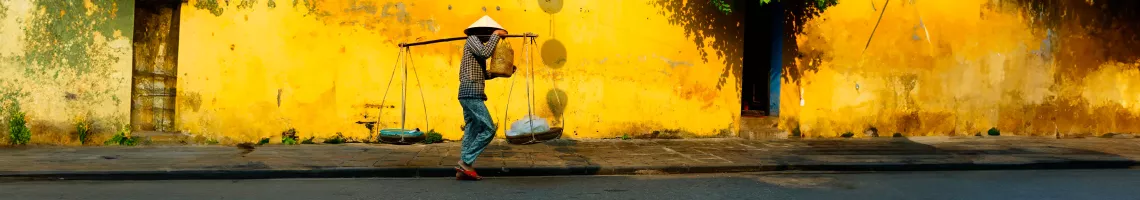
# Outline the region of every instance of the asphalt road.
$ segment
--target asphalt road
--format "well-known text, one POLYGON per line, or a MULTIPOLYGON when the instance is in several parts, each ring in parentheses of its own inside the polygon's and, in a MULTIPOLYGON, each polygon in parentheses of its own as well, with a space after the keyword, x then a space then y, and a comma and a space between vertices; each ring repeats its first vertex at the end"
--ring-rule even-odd
POLYGON ((493 178, 478 182, 464 182, 438 178, 416 179, 287 179, 265 180, 182 180, 160 181, 50 181, 0 182, 0 199, 276 199, 620 199, 900 199, 1140 199, 1140 170, 1067 170, 1063 171, 975 171, 941 172, 843 173, 771 173, 611 176, 537 177, 493 178))

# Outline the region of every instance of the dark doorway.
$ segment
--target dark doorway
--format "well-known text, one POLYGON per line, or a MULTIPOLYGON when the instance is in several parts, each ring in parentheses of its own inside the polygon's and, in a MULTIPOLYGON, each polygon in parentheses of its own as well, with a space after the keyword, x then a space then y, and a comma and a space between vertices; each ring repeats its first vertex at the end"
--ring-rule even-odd
POLYGON ((778 99, 779 76, 781 68, 782 48, 782 42, 785 36, 783 22, 785 14, 782 4, 776 1, 760 6, 760 1, 747 1, 748 5, 746 16, 747 20, 752 22, 751 26, 747 26, 745 31, 748 38, 745 42, 745 60, 741 80, 741 102, 742 116, 774 116, 778 114, 778 102, 773 101, 778 99))
POLYGON ((133 72, 132 78, 131 123, 133 131, 174 132, 176 85, 178 40, 180 8, 183 1, 177 0, 140 0, 136 2, 133 45, 134 49, 133 72))

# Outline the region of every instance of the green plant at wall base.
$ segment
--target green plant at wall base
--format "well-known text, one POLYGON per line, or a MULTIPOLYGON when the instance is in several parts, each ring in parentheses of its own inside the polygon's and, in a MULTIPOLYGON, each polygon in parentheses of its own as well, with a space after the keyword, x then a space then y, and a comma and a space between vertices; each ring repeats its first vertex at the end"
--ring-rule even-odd
POLYGON ((297 141, 295 139, 291 138, 283 138, 282 140, 282 144, 287 145, 293 145, 297 144, 297 141))
POLYGON ((432 129, 425 133, 426 138, 421 142, 425 144, 439 143, 443 141, 442 139, 442 135, 434 130, 435 129, 432 129))
POLYGON ((346 142, 347 140, 343 135, 342 133, 338 132, 337 134, 332 137, 324 140, 323 143, 330 144, 341 144, 346 142))
POLYGON ((987 131, 987 132, 989 136, 999 136, 1000 134, 1000 130, 999 130, 995 127, 992 128, 987 131))
POLYGON ((633 138, 629 135, 631 134, 626 133, 628 134, 623 134, 621 138, 623 140, 630 140, 633 138))
POLYGON ((297 140, 299 139, 297 135, 297 131, 293 128, 291 128, 281 133, 282 139, 282 144, 291 145, 297 144, 297 140))
POLYGON ((853 133, 849 131, 844 133, 840 136, 846 138, 850 138, 854 136, 854 133, 853 133))
POLYGON ((315 144, 315 142, 313 141, 315 138, 316 137, 312 136, 309 138, 305 139, 301 141, 301 144, 315 144))
POLYGON ((137 137, 130 136, 129 128, 124 128, 110 138, 104 142, 104 145, 109 145, 130 146, 134 146, 138 144, 137 137))
POLYGON ((800 129, 800 127, 796 126, 791 132, 792 135, 790 136, 797 138, 802 137, 802 133, 800 129))
POLYGON ((80 118, 76 124, 76 131, 77 137, 81 144, 86 144, 86 143, 89 139, 90 131, 90 127, 91 123, 82 118, 80 118))
POLYGON ((81 144, 85 144, 86 143, 89 130, 88 129, 89 125, 82 123, 76 125, 77 137, 81 144))
POLYGON ((29 142, 31 138, 31 134, 30 130, 27 126, 26 118, 26 114, 24 112, 20 111, 20 107, 18 103, 11 103, 7 108, 7 117, 9 137, 9 143, 13 145, 25 145, 29 142))
POLYGON ((219 141, 217 139, 209 138, 211 139, 207 139, 206 144, 211 145, 215 145, 219 144, 219 141))
POLYGON ((267 137, 265 138, 260 139, 258 143, 256 144, 259 145, 264 145, 269 143, 270 139, 270 138, 267 137))

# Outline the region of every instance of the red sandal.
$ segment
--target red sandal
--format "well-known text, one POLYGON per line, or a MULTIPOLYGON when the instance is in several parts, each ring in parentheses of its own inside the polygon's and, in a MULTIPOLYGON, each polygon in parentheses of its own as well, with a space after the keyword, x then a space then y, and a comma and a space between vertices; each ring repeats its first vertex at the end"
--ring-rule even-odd
POLYGON ((483 178, 477 174, 474 170, 470 170, 470 171, 466 170, 461 167, 455 167, 455 170, 461 174, 460 176, 457 176, 457 180, 480 180, 483 178))
POLYGON ((464 180, 466 177, 457 167, 456 170, 456 180, 464 180))

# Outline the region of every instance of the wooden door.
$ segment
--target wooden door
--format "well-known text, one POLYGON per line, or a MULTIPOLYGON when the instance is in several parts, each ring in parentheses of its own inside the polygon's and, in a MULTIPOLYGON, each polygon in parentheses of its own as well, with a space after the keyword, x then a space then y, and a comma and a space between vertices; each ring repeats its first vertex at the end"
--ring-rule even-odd
POLYGON ((136 2, 134 36, 134 53, 132 86, 132 105, 131 118, 132 130, 141 131, 175 132, 175 102, 177 95, 176 89, 179 11, 181 3, 177 1, 149 1, 141 0, 136 2))

